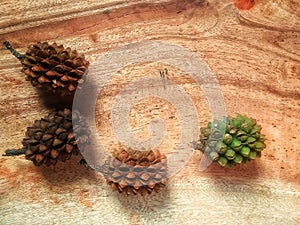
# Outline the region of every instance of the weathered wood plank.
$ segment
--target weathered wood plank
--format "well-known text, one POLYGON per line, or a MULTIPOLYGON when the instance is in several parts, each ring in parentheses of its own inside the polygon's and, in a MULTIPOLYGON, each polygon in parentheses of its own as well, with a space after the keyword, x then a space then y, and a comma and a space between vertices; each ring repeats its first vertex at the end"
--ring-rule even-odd
MULTIPOLYGON (((69 46, 85 53, 87 59, 92 63, 96 61, 99 55, 121 45, 143 40, 160 40, 184 46, 194 52, 207 63, 218 80, 224 97, 228 114, 242 113, 257 119, 267 137, 267 148, 263 151, 262 158, 243 166, 225 169, 212 165, 202 173, 198 169, 202 154, 196 152, 183 170, 170 180, 167 188, 161 193, 143 197, 133 197, 113 193, 105 183, 102 176, 79 165, 77 158, 64 164, 60 163, 54 168, 36 168, 21 156, 12 158, 0 157, 0 224, 181 224, 212 224, 300 224, 300 125, 300 61, 299 42, 300 38, 299 21, 300 14, 295 1, 259 1, 251 10, 238 12, 231 1, 169 1, 165 0, 151 1, 119 1, 113 0, 84 2, 75 0, 50 2, 40 0, 33 2, 4 1, 0 7, 0 41, 9 40, 19 50, 24 52, 29 44, 46 40, 69 46)), ((0 149, 1 154, 8 148, 20 148, 25 130, 34 120, 46 115, 49 109, 44 106, 34 88, 24 79, 19 63, 4 47, 0 47, 0 149)), ((168 68, 168 79, 183 88, 196 106, 201 125, 205 125, 210 119, 210 110, 201 88, 184 72, 174 66, 154 62, 128 66, 112 76, 103 89, 97 104, 97 125, 104 144, 108 147, 119 144, 111 125, 111 107, 116 95, 128 84, 139 78, 149 76, 160 79, 159 70, 168 68)), ((145 99, 135 106, 130 115, 130 123, 137 137, 147 137, 149 122, 157 115, 164 119, 168 133, 160 146, 163 152, 170 153, 180 137, 180 124, 174 107, 162 99, 145 99)))

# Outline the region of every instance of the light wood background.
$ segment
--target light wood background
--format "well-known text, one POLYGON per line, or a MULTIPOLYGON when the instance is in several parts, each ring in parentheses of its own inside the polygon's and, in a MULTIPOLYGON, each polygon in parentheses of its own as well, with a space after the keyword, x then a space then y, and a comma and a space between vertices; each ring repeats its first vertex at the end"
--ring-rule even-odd
MULTIPOLYGON (((0 157, 0 224, 300 224, 300 35, 300 2, 293 0, 260 0, 250 11, 239 11, 230 1, 206 0, 185 0, 181 1, 169 0, 119 0, 87 1, 69 0, 47 1, 30 1, 2 0, 0 7, 0 42, 7 40, 21 52, 25 52, 28 45, 38 41, 56 42, 83 52, 92 64, 99 55, 124 44, 145 40, 160 40, 183 46, 194 52, 207 63, 219 81, 229 115, 245 114, 256 119, 262 126, 267 139, 267 147, 260 158, 245 165, 226 169, 212 165, 202 173, 198 169, 202 153, 196 152, 182 171, 170 179, 168 185, 162 192, 148 196, 128 196, 113 192, 106 184, 102 176, 81 166, 76 157, 65 163, 59 163, 54 167, 35 167, 21 156, 15 157, 0 157)), ((4 47, 0 47, 0 155, 8 148, 19 148, 26 129, 33 121, 46 115, 49 111, 40 100, 36 91, 24 78, 20 64, 4 47)), ((198 85, 186 74, 174 66, 155 63, 133 65, 122 69, 118 74, 123 74, 122 79, 117 79, 117 74, 107 83, 97 103, 97 126, 103 142, 108 147, 115 146, 118 141, 112 132, 110 109, 112 102, 121 89, 135 79, 148 75, 159 77, 159 70, 168 68, 168 78, 185 89, 196 106, 202 127, 210 120, 210 112, 204 95, 198 85)), ((166 153, 171 151, 180 135, 180 127, 175 109, 164 100, 152 98, 138 103, 130 114, 130 123, 137 136, 147 138, 147 125, 157 114, 166 121, 167 136, 159 148, 166 153)))

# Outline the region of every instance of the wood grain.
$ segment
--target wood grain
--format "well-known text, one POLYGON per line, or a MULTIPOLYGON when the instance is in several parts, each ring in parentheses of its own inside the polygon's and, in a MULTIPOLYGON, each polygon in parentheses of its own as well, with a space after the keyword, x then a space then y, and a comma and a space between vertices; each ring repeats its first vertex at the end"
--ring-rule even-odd
MULTIPOLYGON (((60 163, 53 167, 35 167, 21 156, 11 158, 0 156, 0 224, 198 224, 300 224, 300 218, 300 83, 300 50, 299 2, 292 0, 258 0, 252 10, 239 12, 231 1, 193 0, 120 1, 115 0, 93 1, 62 0, 53 2, 43 1, 7 1, 0 2, 0 41, 8 40, 21 52, 26 51, 27 46, 38 41, 56 42, 83 52, 91 63, 95 62, 101 54, 128 43, 145 40, 158 40, 180 45, 189 49, 207 63, 219 82, 229 115, 241 113, 256 119, 262 126, 267 139, 267 146, 261 158, 242 166, 226 169, 213 165, 203 172, 198 169, 202 154, 196 151, 183 170, 169 180, 168 186, 160 193, 147 196, 125 196, 111 191, 100 174, 82 167, 75 158, 65 163, 60 163)), ((37 92, 24 78, 20 64, 4 47, 0 47, 0 147, 1 154, 8 148, 19 148, 27 126, 47 114, 50 109, 45 107, 37 92)), ((113 101, 125 85, 145 76, 160 77, 159 70, 168 68, 168 79, 184 89, 196 106, 201 126, 205 125, 211 117, 205 96, 201 89, 189 75, 175 66, 152 62, 128 66, 112 76, 100 94, 97 104, 97 126, 104 144, 111 150, 118 142, 111 127, 111 109, 113 101)), ((170 153, 180 137, 180 124, 175 108, 164 100, 153 98, 144 100, 135 106, 130 114, 130 124, 137 137, 147 138, 149 122, 158 114, 166 122, 167 135, 159 147, 163 152, 170 153)))

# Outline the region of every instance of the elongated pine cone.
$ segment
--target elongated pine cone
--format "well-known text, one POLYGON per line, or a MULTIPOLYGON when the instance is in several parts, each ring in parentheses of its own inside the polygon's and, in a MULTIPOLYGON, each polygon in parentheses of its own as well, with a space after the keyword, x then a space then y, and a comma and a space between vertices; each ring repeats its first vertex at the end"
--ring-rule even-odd
POLYGON ((128 194, 135 194, 139 193, 143 195, 147 193, 150 194, 154 191, 159 192, 162 187, 164 187, 167 181, 167 163, 165 155, 161 154, 159 150, 141 151, 137 151, 130 149, 126 149, 122 149, 116 150, 103 167, 103 172, 106 179, 108 183, 114 190, 118 190, 120 193, 124 192, 128 194))
POLYGON ((22 143, 25 150, 25 158, 32 161, 36 167, 44 164, 49 165, 55 165, 59 159, 63 162, 69 159, 73 155, 78 155, 79 151, 75 137, 74 132, 76 132, 77 140, 82 143, 87 143, 89 133, 84 119, 77 110, 73 112, 73 126, 72 123, 72 112, 68 108, 63 110, 55 111, 51 113, 46 117, 40 120, 35 121, 32 127, 27 127, 26 137, 24 138, 22 143))
POLYGON ((89 63, 85 58, 83 54, 79 54, 76 50, 71 50, 69 47, 64 49, 63 45, 57 45, 56 43, 50 44, 47 42, 39 42, 29 47, 25 55, 23 55, 17 52, 10 46, 9 42, 4 42, 4 44, 16 57, 20 59, 23 66, 23 72, 27 75, 27 80, 31 81, 32 85, 38 87, 47 92, 55 93, 61 96, 74 95, 75 91, 80 80, 88 67, 89 63))
POLYGON ((213 161, 224 167, 230 167, 237 164, 245 163, 256 158, 261 156, 261 152, 265 147, 265 139, 263 134, 261 134, 261 126, 257 124, 255 120, 242 115, 237 115, 235 118, 231 117, 224 118, 223 120, 216 121, 209 123, 207 127, 201 129, 201 133, 199 143, 200 143, 199 148, 205 154, 213 161))

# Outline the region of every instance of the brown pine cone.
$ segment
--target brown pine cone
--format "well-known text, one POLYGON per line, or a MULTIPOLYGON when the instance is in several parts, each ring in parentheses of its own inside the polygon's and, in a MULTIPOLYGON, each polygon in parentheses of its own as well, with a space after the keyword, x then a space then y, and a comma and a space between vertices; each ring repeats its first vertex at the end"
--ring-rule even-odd
POLYGON ((154 191, 159 192, 162 187, 164 187, 167 181, 167 163, 165 155, 162 155, 159 150, 141 151, 137 151, 130 149, 123 149, 125 148, 114 151, 113 157, 109 158, 105 164, 102 169, 104 175, 108 183, 114 190, 118 190, 120 193, 124 192, 127 194, 132 194, 136 195, 139 192, 142 196, 146 193, 150 194, 154 191))
POLYGON ((73 126, 72 123, 72 113, 70 109, 65 109, 62 111, 55 111, 51 113, 46 117, 40 120, 35 121, 32 127, 27 127, 26 137, 24 138, 22 143, 24 147, 25 151, 25 155, 26 159, 33 161, 34 165, 39 166, 43 164, 49 165, 55 165, 58 160, 63 161, 69 160, 72 155, 78 155, 79 151, 76 140, 75 141, 75 136, 73 131, 76 130, 77 140, 82 143, 88 143, 88 139, 89 133, 87 129, 86 124, 83 118, 78 111, 73 112, 73 126))
POLYGON ((48 42, 39 42, 29 47, 25 55, 16 52, 8 42, 4 42, 4 44, 21 62, 23 66, 23 71, 32 85, 40 88, 46 92, 54 93, 60 96, 73 96, 80 80, 88 67, 89 63, 85 58, 83 54, 79 54, 76 50, 72 50, 69 48, 65 48, 61 45, 54 43, 50 45, 48 42))

